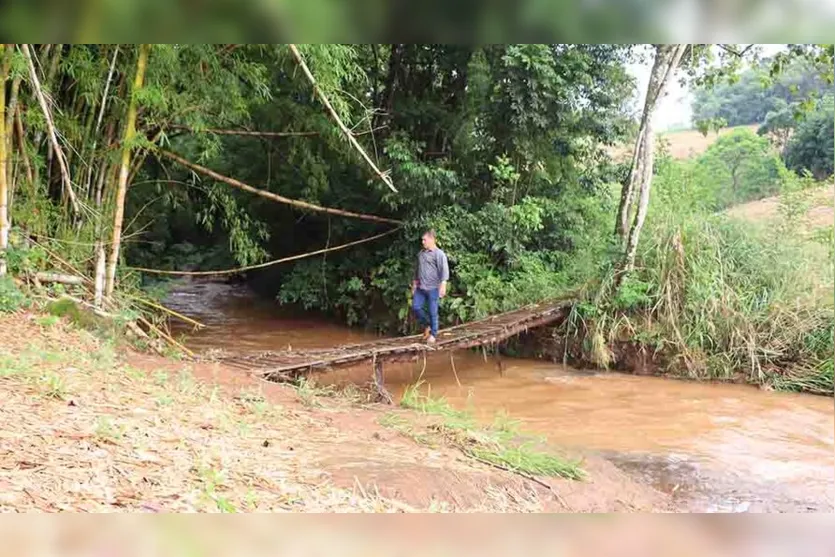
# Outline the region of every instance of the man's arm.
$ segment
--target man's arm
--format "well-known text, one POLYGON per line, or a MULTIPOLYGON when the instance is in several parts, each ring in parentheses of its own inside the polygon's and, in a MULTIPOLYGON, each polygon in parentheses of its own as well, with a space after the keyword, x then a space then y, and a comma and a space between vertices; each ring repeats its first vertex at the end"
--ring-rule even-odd
POLYGON ((446 295, 447 285, 449 278, 449 274, 448 259, 446 255, 443 251, 439 250, 439 266, 441 273, 441 281, 439 289, 439 293, 440 297, 444 297, 446 295))

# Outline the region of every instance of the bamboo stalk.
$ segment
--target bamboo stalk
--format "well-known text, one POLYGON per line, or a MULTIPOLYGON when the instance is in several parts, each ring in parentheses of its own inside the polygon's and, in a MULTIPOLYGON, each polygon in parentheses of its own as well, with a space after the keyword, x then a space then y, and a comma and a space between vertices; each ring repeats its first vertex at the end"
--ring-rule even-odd
POLYGON ((184 166, 239 189, 282 203, 309 210, 365 220, 393 224, 402 224, 402 221, 374 215, 366 214, 319 206, 314 204, 289 198, 263 190, 259 189, 237 180, 220 174, 207 168, 187 160, 177 154, 158 148, 158 153, 179 163, 184 166))
MULTIPOLYGON (((5 132, 7 141, 6 152, 6 156, 10 157, 14 151, 14 118, 17 111, 18 97, 21 80, 21 76, 18 75, 13 78, 8 107, 6 111, 5 122, 5 132)), ((15 182, 13 179, 13 166, 7 163, 7 171, 8 173, 7 182, 9 189, 9 205, 12 204, 15 182)))
POLYGON ((32 58, 28 44, 21 44, 21 50, 26 60, 29 69, 31 84, 45 117, 50 143, 57 158, 61 175, 65 190, 69 198, 76 215, 80 214, 80 207, 71 183, 68 169, 66 165, 66 159, 58 141, 57 135, 48 104, 44 93, 41 87, 32 58))
POLYGON ((195 356, 194 352, 187 348, 181 343, 177 341, 172 337, 154 325, 149 321, 143 317, 139 316, 139 321, 143 323, 153 332, 184 352, 191 357, 194 358, 195 356))
POLYGON ((137 104, 136 100, 138 91, 142 88, 150 48, 148 44, 142 44, 139 48, 134 84, 130 92, 130 99, 126 127, 122 147, 122 155, 116 201, 110 258, 106 272, 105 291, 105 296, 111 296, 115 287, 115 278, 121 245, 122 223, 124 216, 124 208, 128 183, 128 175, 130 167, 131 144, 136 135, 137 104))
POLYGON ((137 296, 127 295, 128 298, 149 306, 169 314, 179 319, 192 325, 197 328, 204 328, 206 325, 171 309, 165 306, 137 296))
POLYGON ((313 87, 314 91, 336 122, 338 126, 346 136, 351 144, 359 153, 377 175, 393 192, 398 193, 389 175, 383 172, 379 169, 356 139, 353 134, 343 122, 316 81, 297 48, 294 44, 290 44, 289 47, 306 77, 313 87))
POLYGON ((7 162, 6 113, 6 80, 9 72, 11 61, 11 50, 7 44, 0 44, 0 55, 2 59, 0 70, 0 277, 7 274, 7 264, 5 255, 8 245, 10 223, 8 217, 8 183, 7 162))
POLYGON ((26 146, 25 136, 22 125, 20 105, 18 106, 16 111, 15 120, 15 125, 18 137, 18 148, 20 152, 27 180, 34 193, 34 189, 36 186, 34 175, 27 151, 26 146))

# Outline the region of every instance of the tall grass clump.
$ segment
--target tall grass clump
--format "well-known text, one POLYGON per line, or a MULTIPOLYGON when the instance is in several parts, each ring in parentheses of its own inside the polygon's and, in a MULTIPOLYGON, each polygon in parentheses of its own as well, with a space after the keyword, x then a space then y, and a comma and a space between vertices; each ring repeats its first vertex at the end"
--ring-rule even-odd
POLYGON ((689 372, 717 379, 730 379, 743 373, 747 381, 787 389, 832 394, 833 323, 832 278, 831 263, 822 259, 821 250, 784 229, 762 229, 721 215, 705 219, 694 218, 677 221, 673 219, 658 224, 644 250, 641 267, 631 283, 645 283, 648 304, 642 316, 644 326, 671 347, 689 372))
MULTIPOLYGON (((776 214, 766 220, 758 222, 700 209, 689 203, 685 191, 673 204, 660 195, 643 235, 636 268, 610 296, 591 293, 585 304, 580 304, 569 327, 583 325, 585 358, 606 365, 614 352, 607 350, 627 341, 652 350, 666 371, 701 379, 742 381, 776 389, 808 392, 832 396, 835 319, 832 229, 813 231, 806 220, 806 211, 820 190, 810 178, 800 178, 783 168, 781 172, 782 189, 776 214)), ((612 274, 603 283, 612 284, 612 274)), ((660 187, 670 186, 662 180, 660 187)))

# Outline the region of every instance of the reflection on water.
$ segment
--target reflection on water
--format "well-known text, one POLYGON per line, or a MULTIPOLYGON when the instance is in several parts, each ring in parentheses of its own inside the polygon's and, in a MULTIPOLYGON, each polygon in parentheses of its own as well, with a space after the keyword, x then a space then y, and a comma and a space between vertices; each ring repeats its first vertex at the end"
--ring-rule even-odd
MULTIPOLYGON (((388 388, 398 393, 420 377, 435 396, 442 396, 458 407, 470 406, 478 417, 489 422, 500 410, 521 421, 524 429, 542 434, 557 445, 601 452, 624 469, 681 498, 691 509, 731 511, 750 510, 832 510, 835 488, 833 400, 816 396, 764 392, 747 386, 708 384, 608 373, 588 373, 537 360, 505 360, 501 374, 493 361, 475 352, 457 352, 453 361, 461 387, 455 379, 449 353, 436 354, 413 364, 390 365, 385 369, 388 388)), ((243 286, 209 282, 183 282, 165 302, 174 309, 205 323, 209 327, 190 336, 187 344, 195 349, 224 348, 239 351, 328 346, 374 338, 318 318, 290 316, 268 302, 258 299, 243 286)), ((357 369, 331 375, 364 382, 370 370, 357 369)))

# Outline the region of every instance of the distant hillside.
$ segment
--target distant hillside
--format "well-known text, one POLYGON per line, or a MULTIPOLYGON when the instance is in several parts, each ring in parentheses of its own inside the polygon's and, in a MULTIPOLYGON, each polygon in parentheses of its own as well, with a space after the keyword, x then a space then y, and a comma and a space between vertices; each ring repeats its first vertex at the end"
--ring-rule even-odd
MULTIPOLYGON (((668 147, 672 156, 677 159, 684 159, 699 155, 707 149, 720 135, 724 135, 738 129, 752 129, 755 133, 758 127, 757 125, 722 128, 718 134, 713 132, 705 136, 697 130, 689 130, 661 133, 656 137, 669 143, 668 147)), ((633 146, 629 144, 612 147, 609 152, 613 158, 618 161, 626 160, 631 156, 633 146)))
MULTIPOLYGON (((807 214, 808 224, 812 229, 835 225, 835 185, 830 185, 815 193, 814 201, 807 214)), ((778 216, 779 197, 772 197, 735 206, 727 211, 729 215, 751 221, 760 222, 772 220, 778 216)))

